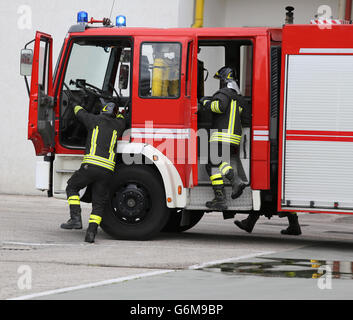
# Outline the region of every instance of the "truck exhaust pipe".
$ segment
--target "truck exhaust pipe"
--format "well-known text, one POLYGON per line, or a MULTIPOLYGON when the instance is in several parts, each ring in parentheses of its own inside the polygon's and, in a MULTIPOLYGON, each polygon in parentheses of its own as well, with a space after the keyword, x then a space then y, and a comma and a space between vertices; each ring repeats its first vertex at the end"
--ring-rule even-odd
POLYGON ((288 7, 285 7, 286 13, 285 24, 293 24, 294 19, 294 15, 293 10, 294 12, 294 7, 290 6, 286 6, 288 7))

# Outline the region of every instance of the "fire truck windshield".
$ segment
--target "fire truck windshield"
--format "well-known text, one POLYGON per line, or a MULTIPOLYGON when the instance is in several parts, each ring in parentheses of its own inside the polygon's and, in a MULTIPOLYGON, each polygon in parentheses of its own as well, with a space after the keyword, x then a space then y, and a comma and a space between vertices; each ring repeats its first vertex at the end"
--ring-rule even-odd
POLYGON ((121 39, 108 40, 83 38, 74 40, 66 67, 64 79, 62 86, 60 102, 60 141, 62 145, 72 148, 83 148, 86 136, 86 131, 80 122, 79 123, 72 111, 74 105, 80 104, 89 112, 95 114, 99 113, 102 107, 101 97, 105 100, 115 102, 121 109, 128 104, 130 97, 130 90, 129 86, 130 72, 130 59, 131 43, 126 39, 121 39), (125 86, 119 86, 119 77, 120 69, 124 70, 124 79, 125 86))
POLYGON ((102 47, 82 45, 79 45, 75 43, 72 49, 65 77, 65 83, 69 84, 71 90, 75 89, 74 85, 69 83, 71 79, 85 79, 89 83, 101 89, 103 85, 105 74, 110 56, 111 48, 107 49, 102 47))

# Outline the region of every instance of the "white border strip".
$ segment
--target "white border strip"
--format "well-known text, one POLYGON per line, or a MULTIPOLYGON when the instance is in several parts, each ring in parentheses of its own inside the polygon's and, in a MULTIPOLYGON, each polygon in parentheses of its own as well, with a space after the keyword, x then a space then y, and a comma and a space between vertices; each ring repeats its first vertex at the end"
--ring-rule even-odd
POLYGON ((9 245, 29 246, 76 246, 74 247, 81 246, 90 246, 90 244, 78 243, 38 243, 22 242, 8 241, 4 241, 0 243, 2 244, 9 245))
POLYGON ((269 135, 269 130, 254 130, 253 133, 255 135, 269 135))
POLYGON ((245 255, 237 257, 228 258, 226 259, 218 260, 207 262, 200 264, 190 266, 188 269, 195 270, 204 268, 210 266, 218 264, 236 261, 245 259, 254 258, 259 256, 271 254, 276 253, 273 251, 265 251, 261 252, 245 255))
POLYGON ((152 139, 189 139, 191 135, 187 134, 172 134, 162 133, 154 134, 136 133, 132 133, 131 136, 133 138, 152 139))
POLYGON ((269 141, 269 130, 253 130, 253 141, 269 141))
POLYGON ((267 136, 253 136, 253 140, 256 141, 269 141, 269 137, 267 136))
POLYGON ((153 133, 158 134, 158 133, 179 134, 186 134, 190 133, 190 129, 188 128, 184 129, 162 128, 150 128, 146 127, 148 128, 131 128, 131 132, 134 133, 153 133))
POLYGON ((107 285, 114 284, 130 280, 134 280, 147 277, 158 275, 165 274, 177 271, 190 270, 196 270, 200 269, 217 264, 231 262, 245 259, 254 258, 259 256, 271 254, 276 253, 273 251, 265 251, 261 252, 220 260, 212 261, 190 266, 185 269, 173 269, 161 270, 133 275, 129 276, 106 280, 100 281, 98 282, 69 287, 41 292, 7 299, 5 300, 25 300, 37 298, 50 295, 64 293, 84 289, 107 285))
POLYGON ((300 48, 299 53, 353 53, 353 48, 300 48))
POLYGON ((46 291, 40 293, 36 293, 28 295, 12 298, 6 300, 26 300, 45 296, 73 291, 101 286, 113 284, 131 280, 153 276, 173 272, 177 270, 159 270, 157 271, 144 273, 113 279, 92 283, 70 287, 46 291))
POLYGON ((190 137, 190 129, 186 129, 160 128, 150 128, 146 127, 148 128, 132 128, 131 130, 131 134, 132 138, 153 139, 189 139, 190 137))

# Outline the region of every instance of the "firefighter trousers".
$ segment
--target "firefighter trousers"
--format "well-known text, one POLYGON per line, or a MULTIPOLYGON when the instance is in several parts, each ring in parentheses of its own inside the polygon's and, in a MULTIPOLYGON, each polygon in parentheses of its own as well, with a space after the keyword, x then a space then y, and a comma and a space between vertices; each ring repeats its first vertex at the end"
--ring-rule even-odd
POLYGON ((240 146, 217 142, 209 142, 209 150, 208 163, 206 166, 206 170, 210 178, 213 188, 216 189, 223 188, 224 184, 223 177, 225 177, 232 183, 239 185, 242 181, 238 175, 237 168, 233 168, 230 163, 231 157, 239 157, 239 147, 240 146))
POLYGON ((102 216, 109 197, 109 183, 113 175, 112 171, 104 169, 94 165, 82 164, 79 170, 76 171, 68 181, 66 191, 68 201, 70 208, 70 214, 75 213, 81 213, 79 191, 91 184, 92 196, 92 211, 90 216, 89 223, 95 223, 99 225, 102 219, 102 216))

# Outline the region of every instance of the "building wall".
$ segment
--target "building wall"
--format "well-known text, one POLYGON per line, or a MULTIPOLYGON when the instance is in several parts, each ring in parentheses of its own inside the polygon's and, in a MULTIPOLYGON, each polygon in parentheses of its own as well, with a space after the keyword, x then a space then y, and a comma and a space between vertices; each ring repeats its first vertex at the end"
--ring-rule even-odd
MULTIPOLYGON (((28 102, 29 102, 23 77, 19 76, 19 54, 25 43, 33 39, 36 29, 51 34, 54 39, 54 50, 53 57, 55 62, 65 36, 69 27, 76 23, 76 12, 84 10, 96 19, 109 16, 113 0, 50 0, 1 0, 0 5, 1 18, 0 23, 0 38, 2 42, 0 54, 1 58, 0 67, 0 97, 1 101, 0 112, 1 123, 0 128, 0 193, 39 194, 45 194, 35 189, 35 167, 36 159, 33 145, 27 138, 28 102)), ((151 27, 178 27, 178 20, 179 0, 174 1, 156 0, 116 0, 112 15, 113 19, 117 14, 123 14, 127 16, 127 22, 129 26, 140 27, 144 26, 151 27)), ((192 19, 192 11, 188 18, 192 19)))
POLYGON ((232 27, 255 26, 274 26, 279 27, 284 23, 285 15, 285 7, 289 5, 294 6, 294 23, 299 24, 305 24, 309 23, 316 13, 321 5, 328 5, 332 10, 332 16, 338 18, 339 14, 339 0, 293 0, 288 2, 279 0, 219 0, 205 0, 204 23, 204 27, 232 27))
MULTIPOLYGON (((1 0, 0 5, 1 17, 0 22, 0 37, 2 41, 0 67, 0 97, 1 101, 0 112, 0 148, 1 152, 0 169, 0 193, 29 194, 44 194, 35 190, 35 165, 36 159, 32 143, 27 140, 28 98, 23 78, 19 74, 19 52, 25 43, 33 39, 36 30, 44 31, 52 35, 54 39, 54 61, 56 61, 63 40, 69 27, 76 22, 76 13, 82 10, 86 11, 95 18, 109 17, 113 0, 50 0, 1 0)), ((281 26, 284 21, 286 3, 280 0, 205 0, 204 21, 204 27, 247 26, 281 26)), ((193 24, 194 6, 194 0, 116 0, 112 13, 113 18, 118 14, 123 14, 127 16, 127 25, 137 27, 189 27, 193 24)), ((334 17, 338 12, 338 0, 294 0, 289 3, 295 7, 295 23, 308 23, 315 13, 319 5, 326 4, 332 7, 334 17)))
MULTIPOLYGON (((299 24, 308 24, 318 11, 318 8, 323 5, 328 5, 332 10, 332 14, 334 17, 338 17, 338 0, 293 0, 289 1, 267 0, 260 1, 254 0, 239 1, 235 0, 226 0, 225 19, 226 26, 234 27, 237 26, 266 26, 281 27, 285 20, 285 7, 289 5, 294 6, 294 23, 299 24)), ((213 0, 205 0, 209 2, 213 0)))

